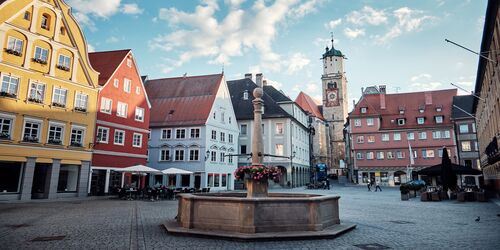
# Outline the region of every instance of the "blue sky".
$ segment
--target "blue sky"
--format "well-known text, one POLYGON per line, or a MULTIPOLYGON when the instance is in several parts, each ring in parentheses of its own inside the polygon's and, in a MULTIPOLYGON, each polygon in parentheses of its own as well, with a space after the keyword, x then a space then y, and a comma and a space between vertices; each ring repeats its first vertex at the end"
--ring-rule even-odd
POLYGON ((91 50, 100 51, 132 48, 142 75, 147 74, 151 78, 175 77, 185 73, 189 75, 212 74, 221 72, 223 67, 227 80, 238 79, 248 72, 263 73, 266 79, 294 99, 301 90, 321 101, 321 81, 322 67, 320 59, 326 45, 330 46, 330 31, 334 34, 335 48, 341 50, 347 57, 345 69, 348 80, 349 104, 361 95, 361 87, 386 84, 388 93, 452 88, 450 81, 472 91, 474 86, 478 59, 476 55, 445 42, 446 38, 475 50, 479 50, 487 0, 421 0, 417 1, 369 0, 362 1, 332 0, 316 0, 304 1, 294 0, 260 1, 240 0, 196 0, 142 1, 118 0, 66 0, 82 26, 91 50))

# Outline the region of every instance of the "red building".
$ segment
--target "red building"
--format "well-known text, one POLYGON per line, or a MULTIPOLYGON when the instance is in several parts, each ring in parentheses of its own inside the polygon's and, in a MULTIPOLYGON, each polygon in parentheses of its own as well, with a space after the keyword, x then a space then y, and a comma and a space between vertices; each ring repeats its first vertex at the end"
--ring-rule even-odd
POLYGON ((363 96, 349 115, 349 122, 350 140, 354 171, 360 184, 367 183, 372 179, 380 182, 384 185, 396 185, 409 180, 410 176, 417 177, 414 172, 426 167, 441 163, 441 159, 443 147, 448 149, 452 162, 457 163, 457 155, 453 123, 451 119, 453 97, 457 94, 456 89, 408 93, 386 94, 385 86, 378 87, 370 87, 363 91, 363 96))
POLYGON ((146 185, 146 178, 142 176, 123 174, 114 170, 139 164, 146 165, 147 161, 147 155, 150 112, 151 107, 139 72, 131 50, 127 50, 110 51, 90 53, 89 57, 93 68, 100 72, 99 81, 100 88, 98 102, 97 122, 92 161, 92 176, 90 188, 91 194, 103 194, 112 192, 111 187, 117 187, 125 184, 136 185, 141 176, 141 186, 146 185))

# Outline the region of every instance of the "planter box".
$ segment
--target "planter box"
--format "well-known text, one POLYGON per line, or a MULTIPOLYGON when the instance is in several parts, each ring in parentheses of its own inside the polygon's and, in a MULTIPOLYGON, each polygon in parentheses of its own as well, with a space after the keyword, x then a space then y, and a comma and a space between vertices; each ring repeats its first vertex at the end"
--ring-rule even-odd
POLYGON ((422 192, 420 196, 421 201, 429 201, 429 197, 428 194, 430 194, 426 192, 422 192))
POLYGON ((440 196, 441 195, 437 192, 433 192, 432 194, 431 192, 431 200, 434 201, 441 201, 440 196))
POLYGON ((401 200, 405 200, 403 201, 408 200, 409 200, 410 196, 410 194, 408 193, 406 194, 401 194, 401 200))

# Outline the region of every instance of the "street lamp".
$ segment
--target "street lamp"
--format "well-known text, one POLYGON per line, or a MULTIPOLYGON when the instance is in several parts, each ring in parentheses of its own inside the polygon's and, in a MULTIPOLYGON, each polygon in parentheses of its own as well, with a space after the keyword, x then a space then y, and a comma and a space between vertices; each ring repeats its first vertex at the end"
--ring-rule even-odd
MULTIPOLYGON (((295 158, 296 154, 296 153, 294 150, 290 156, 290 168, 291 166, 290 170, 293 172, 291 173, 296 175, 298 173, 294 173, 293 170, 293 158, 295 158)), ((294 187, 294 176, 292 176, 292 179, 291 186, 294 187)))

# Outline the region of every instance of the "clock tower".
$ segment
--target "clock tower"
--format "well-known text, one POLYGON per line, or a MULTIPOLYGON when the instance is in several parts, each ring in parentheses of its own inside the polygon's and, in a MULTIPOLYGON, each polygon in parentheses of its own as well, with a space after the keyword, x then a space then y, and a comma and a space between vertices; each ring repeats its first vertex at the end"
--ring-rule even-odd
POLYGON ((348 108, 347 87, 347 81, 343 67, 345 58, 341 51, 334 49, 333 36, 331 42, 332 40, 331 48, 326 47, 326 50, 322 57, 323 65, 323 73, 321 78, 322 82, 323 100, 323 115, 326 120, 328 125, 329 145, 329 160, 328 164, 331 172, 334 173, 340 168, 340 160, 344 160, 344 154, 345 148, 343 132, 344 125, 346 121, 348 108))

